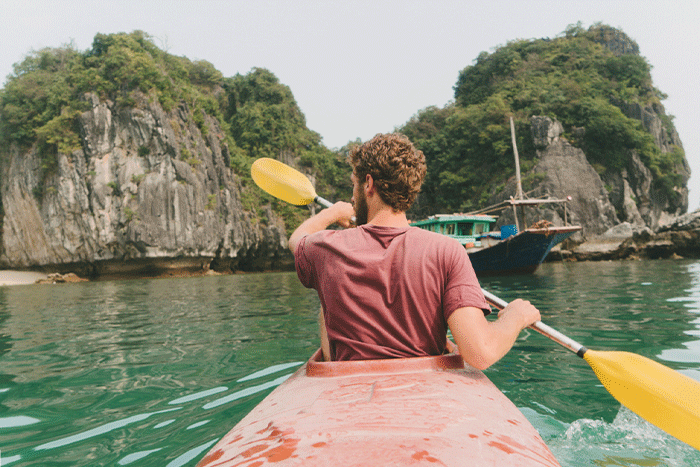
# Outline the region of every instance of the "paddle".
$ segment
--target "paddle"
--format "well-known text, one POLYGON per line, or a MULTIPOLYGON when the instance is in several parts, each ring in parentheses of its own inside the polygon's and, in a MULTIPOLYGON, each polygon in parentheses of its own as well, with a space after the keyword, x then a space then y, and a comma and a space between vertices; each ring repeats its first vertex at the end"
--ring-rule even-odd
MULTIPOLYGON (((700 382, 645 357, 633 353, 618 351, 592 351, 541 322, 537 322, 530 327, 580 356, 589 364, 602 384, 615 399, 641 417, 678 439, 700 450, 700 382)), ((509 303, 482 289, 486 300, 500 310, 509 303)))
POLYGON ((315 190, 309 179, 305 175, 281 162, 270 158, 260 158, 255 161, 251 168, 251 175, 256 184, 267 193, 286 202, 294 205, 303 206, 316 202, 326 207, 330 207, 332 203, 316 194, 315 190))
MULTIPOLYGON (((301 206, 305 206, 315 202, 327 208, 333 205, 333 203, 317 195, 313 186, 307 176, 279 161, 269 158, 259 158, 253 164, 251 168, 251 174, 254 181, 259 187, 269 194, 290 204, 301 206)), ((353 223, 357 222, 354 216, 350 219, 353 223)))
MULTIPOLYGON (((700 383, 665 366, 644 357, 631 353, 615 351, 592 351, 541 322, 537 322, 530 327, 548 337, 586 360, 604 386, 618 401, 643 418, 680 440, 700 450, 700 383)), ((263 158, 255 161, 251 170, 255 183, 266 192, 291 204, 307 205, 314 201, 328 208, 332 203, 318 196, 308 178, 294 169, 274 159, 263 158)), ((501 310, 508 303, 484 290, 484 295, 490 303, 501 310)))

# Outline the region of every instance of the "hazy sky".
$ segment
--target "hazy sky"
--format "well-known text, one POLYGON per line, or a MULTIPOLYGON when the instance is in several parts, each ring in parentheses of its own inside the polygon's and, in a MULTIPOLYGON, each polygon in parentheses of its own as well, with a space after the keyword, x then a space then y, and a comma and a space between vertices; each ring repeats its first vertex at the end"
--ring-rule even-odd
POLYGON ((690 211, 700 207, 700 31, 700 0, 646 0, 454 1, 448 0, 290 1, 242 0, 119 1, 81 0, 66 1, 0 0, 0 80, 30 51, 72 42, 78 50, 88 50, 96 33, 130 32, 139 29, 153 36, 157 45, 172 54, 195 60, 208 60, 226 76, 247 73, 253 67, 267 68, 290 87, 307 120, 308 127, 320 134, 328 148, 340 147, 358 137, 365 140, 380 132, 389 132, 429 105, 443 106, 453 98, 453 88, 460 70, 471 64, 479 54, 516 39, 553 38, 580 20, 585 28, 598 21, 621 29, 639 44, 641 54, 651 63, 654 84, 669 97, 664 103, 680 134, 692 172, 690 183, 690 211))

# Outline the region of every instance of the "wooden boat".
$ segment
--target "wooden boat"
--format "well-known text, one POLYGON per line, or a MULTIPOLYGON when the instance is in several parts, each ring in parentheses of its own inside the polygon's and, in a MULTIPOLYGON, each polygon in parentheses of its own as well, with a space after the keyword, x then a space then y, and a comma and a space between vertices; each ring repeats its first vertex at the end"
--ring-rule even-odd
POLYGON ((323 362, 319 351, 291 377, 279 386, 217 443, 199 463, 199 467, 267 466, 457 466, 560 466, 535 429, 515 406, 482 372, 465 365, 461 357, 455 354, 433 357, 343 362, 323 362))
POLYGON ((553 247, 581 229, 581 226, 567 226, 567 203, 572 199, 526 199, 523 193, 513 118, 509 117, 515 164, 517 193, 516 197, 481 210, 465 214, 437 215, 411 224, 419 227, 448 235, 460 241, 467 249, 473 267, 477 275, 496 274, 533 273, 545 259, 553 247), (525 219, 525 214, 522 210, 518 212, 518 207, 543 205, 545 204, 562 204, 564 208, 564 226, 553 226, 548 221, 539 220, 529 228, 520 231, 519 214, 525 219), (485 214, 504 210, 508 207, 512 207, 515 224, 501 227, 500 231, 491 231, 490 225, 496 222, 496 218, 485 214))
MULTIPOLYGON (((581 229, 581 226, 553 226, 543 222, 536 223, 531 227, 518 233, 517 225, 505 225, 498 231, 491 231, 491 225, 497 221, 496 217, 479 213, 466 214, 440 214, 410 224, 424 229, 440 233, 457 239, 467 250, 473 267, 477 275, 496 274, 533 273, 545 259, 553 247, 581 229)), ((515 206, 565 202, 566 200, 510 200, 493 207, 494 210, 506 208, 508 205, 515 206)))

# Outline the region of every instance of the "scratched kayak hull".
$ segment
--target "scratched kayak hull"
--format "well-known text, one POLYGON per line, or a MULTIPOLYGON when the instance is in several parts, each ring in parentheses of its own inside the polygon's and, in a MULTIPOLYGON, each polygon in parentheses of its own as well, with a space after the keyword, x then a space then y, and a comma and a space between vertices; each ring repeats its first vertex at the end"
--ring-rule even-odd
POLYGON ((211 449, 198 465, 202 467, 263 466, 441 466, 560 466, 535 429, 507 397, 481 372, 465 365, 459 355, 350 362, 321 362, 319 353, 268 396, 211 449))

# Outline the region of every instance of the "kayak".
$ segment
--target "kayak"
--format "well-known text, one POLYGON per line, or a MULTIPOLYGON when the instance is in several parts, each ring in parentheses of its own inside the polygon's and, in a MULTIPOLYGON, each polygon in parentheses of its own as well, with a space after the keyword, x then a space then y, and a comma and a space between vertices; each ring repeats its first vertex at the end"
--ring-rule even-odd
POLYGON ((433 357, 339 362, 323 362, 320 349, 295 373, 272 392, 213 447, 199 463, 198 467, 329 466, 559 466, 557 461, 535 429, 511 401, 480 371, 465 364, 461 356, 454 354, 433 357))

